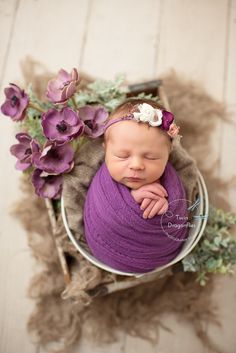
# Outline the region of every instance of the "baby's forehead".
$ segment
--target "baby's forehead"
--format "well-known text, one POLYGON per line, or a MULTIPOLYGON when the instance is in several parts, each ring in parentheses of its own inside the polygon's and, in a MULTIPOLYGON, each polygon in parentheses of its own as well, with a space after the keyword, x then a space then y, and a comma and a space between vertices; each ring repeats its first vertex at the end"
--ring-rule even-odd
POLYGON ((146 152, 155 151, 159 151, 166 148, 171 149, 171 144, 169 140, 168 136, 166 136, 164 131, 162 131, 157 127, 152 127, 145 123, 140 123, 133 121, 127 120, 129 121, 124 121, 115 123, 109 127, 106 131, 105 136, 105 143, 108 148, 115 148, 121 150, 132 150, 141 147, 142 151, 146 152))
POLYGON ((162 138, 162 139, 166 137, 164 133, 157 127, 153 127, 149 125, 146 123, 138 122, 131 120, 127 120, 125 121, 120 121, 113 124, 107 129, 106 133, 110 137, 111 137, 113 141, 120 141, 122 144, 122 140, 126 140, 131 141, 129 140, 141 139, 143 143, 144 142, 150 142, 150 140, 158 140, 162 138))
MULTIPOLYGON (((115 127, 116 124, 110 128, 109 135, 109 140, 112 146, 115 146, 119 148, 123 148, 125 147, 130 149, 134 147, 139 146, 145 147, 146 150, 160 149, 162 145, 166 143, 166 138, 164 137, 155 130, 154 133, 152 130, 152 133, 144 132, 140 129, 136 129, 129 126, 126 129, 123 125, 123 129, 115 127)), ((147 126, 144 128, 148 128, 147 126)))

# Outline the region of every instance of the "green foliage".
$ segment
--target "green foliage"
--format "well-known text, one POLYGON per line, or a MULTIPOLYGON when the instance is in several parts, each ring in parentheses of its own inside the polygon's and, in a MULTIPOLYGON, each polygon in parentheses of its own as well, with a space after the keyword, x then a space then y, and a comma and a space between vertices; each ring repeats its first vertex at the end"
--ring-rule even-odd
POLYGON ((145 92, 143 92, 141 93, 134 97, 134 98, 147 99, 151 99, 157 102, 157 103, 161 103, 160 98, 157 96, 155 96, 151 94, 145 94, 145 92))
POLYGON ((53 104, 49 102, 45 102, 38 99, 34 92, 32 88, 32 84, 29 84, 27 88, 27 94, 29 95, 30 101, 31 102, 34 104, 37 104, 41 109, 46 110, 53 107, 53 104))
MULTIPOLYGON (((36 109, 32 107, 28 107, 27 110, 27 116, 20 124, 20 130, 23 131, 27 132, 31 137, 35 139, 42 145, 46 142, 46 137, 44 136, 41 124, 41 113, 36 109)), ((38 99, 32 89, 32 84, 29 84, 27 88, 27 95, 28 93, 30 99, 30 103, 41 109, 46 110, 54 106, 50 103, 44 102, 38 99)))
POLYGON ((189 272, 196 272, 198 275, 197 279, 201 285, 205 285, 208 278, 206 273, 213 273, 230 274, 234 273, 232 267, 236 262, 236 240, 231 233, 232 228, 236 223, 236 214, 230 212, 226 213, 221 209, 217 209, 210 205, 210 210, 207 224, 201 239, 191 253, 185 257, 182 261, 184 271, 189 272))
POLYGON ((41 124, 41 115, 36 110, 32 108, 28 108, 27 113, 27 119, 24 119, 22 123, 21 124, 21 131, 24 131, 28 133, 31 137, 35 139, 42 145, 46 142, 46 138, 43 134, 43 132, 41 124))
POLYGON ((92 83, 88 84, 86 89, 75 94, 74 97, 77 105, 82 106, 86 104, 101 104, 110 112, 113 110, 121 103, 126 99, 126 94, 127 90, 121 86, 124 81, 124 75, 120 75, 115 78, 115 81, 97 80, 92 83))

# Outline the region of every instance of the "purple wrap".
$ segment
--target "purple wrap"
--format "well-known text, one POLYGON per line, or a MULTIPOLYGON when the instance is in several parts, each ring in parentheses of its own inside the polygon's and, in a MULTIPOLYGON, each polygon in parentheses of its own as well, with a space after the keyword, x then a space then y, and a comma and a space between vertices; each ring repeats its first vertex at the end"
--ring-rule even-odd
POLYGON ((163 215, 157 215, 150 219, 146 219, 142 218, 143 212, 140 208, 140 204, 135 201, 128 187, 115 181, 110 175, 104 161, 93 179, 88 190, 84 207, 84 227, 86 240, 91 251, 94 256, 105 264, 115 269, 127 272, 144 273, 152 270, 159 266, 165 265, 175 258, 180 251, 188 234, 187 221, 182 221, 187 219, 187 202, 184 188, 179 176, 169 161, 167 164, 165 170, 160 180, 163 187, 167 190, 168 194, 169 210, 163 215))

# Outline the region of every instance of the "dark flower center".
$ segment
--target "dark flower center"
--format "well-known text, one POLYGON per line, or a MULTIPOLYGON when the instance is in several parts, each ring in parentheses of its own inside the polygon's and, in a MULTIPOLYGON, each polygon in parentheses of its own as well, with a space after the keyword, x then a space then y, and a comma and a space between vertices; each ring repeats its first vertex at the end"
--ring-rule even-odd
POLYGON ((15 104, 17 104, 19 100, 17 96, 14 95, 11 99, 11 106, 13 107, 17 105, 15 104))
POLYGON ((61 122, 60 123, 56 125, 57 130, 60 132, 65 132, 67 129, 67 124, 63 121, 61 122))
POLYGON ((86 122, 85 120, 85 125, 89 127, 91 129, 93 129, 93 125, 92 120, 87 120, 86 122))
POLYGON ((30 155, 31 153, 31 148, 27 148, 25 151, 25 155, 30 155))
POLYGON ((51 149, 49 153, 47 154, 51 157, 50 158, 56 159, 60 159, 60 155, 59 155, 57 150, 55 149, 51 149))
POLYGON ((53 183, 54 181, 54 176, 53 175, 49 175, 45 178, 47 179, 47 183, 53 183))

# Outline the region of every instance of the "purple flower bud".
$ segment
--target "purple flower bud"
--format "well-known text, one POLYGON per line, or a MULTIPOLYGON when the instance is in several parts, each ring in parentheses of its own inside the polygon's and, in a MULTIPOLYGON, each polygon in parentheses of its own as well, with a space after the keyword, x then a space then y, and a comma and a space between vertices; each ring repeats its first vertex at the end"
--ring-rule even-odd
POLYGON ((86 105, 86 106, 80 108, 79 111, 79 117, 84 123, 85 124, 84 131, 85 134, 92 138, 94 138, 98 137, 102 135, 104 131, 104 124, 106 120, 108 117, 108 111, 102 106, 97 105, 97 106, 86 105))
POLYGON ((49 174, 53 175, 57 175, 62 173, 71 171, 74 165, 74 152, 72 148, 68 142, 62 145, 57 145, 53 142, 47 141, 43 148, 43 150, 39 152, 33 154, 33 162, 36 168, 40 169, 49 174))
POLYGON ((32 182, 35 188, 35 191, 37 195, 44 198, 57 199, 60 197, 62 188, 62 183, 63 179, 62 175, 56 175, 58 176, 52 175, 45 175, 45 174, 42 170, 38 169, 36 169, 33 173, 32 178, 32 182))
POLYGON ((23 171, 30 167, 32 164, 32 154, 40 151, 40 147, 39 143, 35 140, 31 138, 31 136, 26 133, 19 133, 15 136, 19 143, 11 146, 10 149, 11 154, 15 156, 18 160, 15 166, 16 168, 17 169, 23 171))
POLYGON ((54 109, 50 109, 42 115, 42 125, 45 137, 46 136, 50 141, 65 142, 70 141, 72 138, 80 136, 83 132, 84 128, 84 124, 80 120, 78 116, 72 109, 68 108, 64 108, 60 111, 54 109))
POLYGON ((57 78, 51 79, 48 83, 46 95, 49 100, 54 103, 64 103, 76 92, 76 88, 79 82, 79 78, 77 70, 74 67, 69 75, 65 70, 61 69, 58 74, 57 78))
POLYGON ((29 98, 27 94, 16 85, 12 83, 10 83, 10 87, 5 88, 4 91, 6 98, 5 102, 3 103, 1 107, 1 111, 4 115, 9 116, 11 117, 13 121, 20 121, 24 119, 25 115, 25 111, 27 107, 29 102, 29 98))
POLYGON ((170 126, 172 123, 174 119, 174 115, 170 112, 165 110, 162 110, 163 117, 162 118, 162 123, 161 128, 164 130, 168 131, 170 126))

